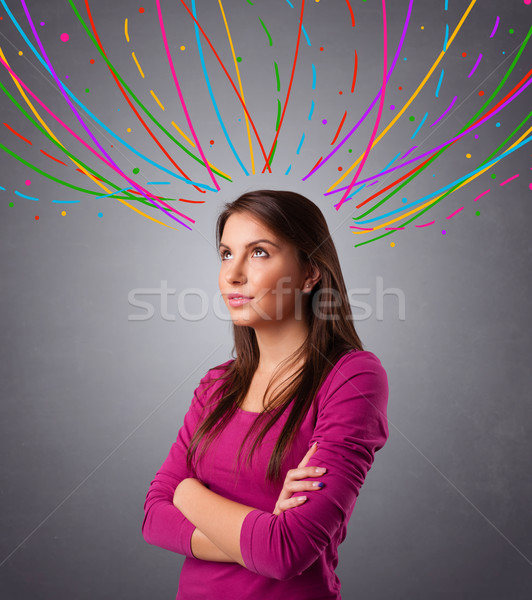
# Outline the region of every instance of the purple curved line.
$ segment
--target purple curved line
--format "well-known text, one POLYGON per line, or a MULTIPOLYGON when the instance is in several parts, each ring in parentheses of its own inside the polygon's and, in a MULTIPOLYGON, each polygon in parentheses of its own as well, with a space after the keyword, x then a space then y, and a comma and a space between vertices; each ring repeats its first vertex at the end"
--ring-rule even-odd
MULTIPOLYGON (((408 161, 382 172, 380 172, 364 180, 357 182, 357 185, 362 185, 378 177, 385 175, 401 168, 419 160, 460 139, 493 117, 523 92, 532 82, 532 78, 529 78, 527 82, 512 96, 491 114, 486 116, 477 123, 473 125, 459 135, 424 153, 408 161)), ((338 193, 348 188, 342 187, 323 194, 328 195, 338 193)))
MULTIPOLYGON (((315 167, 301 180, 304 181, 313 174, 332 157, 353 134, 363 122, 375 105, 382 92, 382 86, 376 96, 357 124, 353 128, 335 148, 315 167)), ((411 14, 413 0, 410 0, 409 6, 405 23, 398 47, 388 74, 386 80, 386 84, 387 84, 393 72, 405 38, 411 14)))
POLYGON ((335 206, 337 211, 345 201, 354 186, 359 175, 364 166, 373 144, 382 115, 386 90, 387 74, 387 29, 386 6, 385 0, 382 0, 383 37, 383 62, 382 85, 382 92, 380 95, 380 99, 379 108, 375 124, 368 144, 362 160, 359 165, 355 175, 343 196, 335 206))
POLYGON ((414 150, 418 148, 418 146, 414 146, 404 154, 401 158, 406 158, 406 156, 407 156, 414 150))
MULTIPOLYGON (((182 222, 162 207, 151 193, 143 188, 127 177, 100 144, 96 138, 91 132, 63 89, 62 85, 44 48, 39 37, 28 9, 26 5, 25 0, 21 0, 21 3, 32 31, 43 56, 50 69, 53 77, 67 103, 83 128, 90 137, 94 143, 107 158, 109 162, 104 160, 108 165, 131 184, 140 193, 157 208, 164 212, 173 219, 191 230, 189 226, 182 222)), ((100 155, 87 145, 88 148, 97 156, 103 160, 100 155)))
POLYGON ((490 36, 491 39, 495 34, 497 30, 499 23, 500 19, 497 15, 495 25, 493 30, 490 36))
POLYGON ((457 96, 455 96, 451 102, 449 106, 435 122, 430 125, 430 127, 432 127, 442 120, 445 115, 449 112, 454 105, 457 99, 457 96))
POLYGON ((473 68, 469 74, 468 77, 469 78, 471 77, 477 68, 482 58, 482 53, 480 53, 478 58, 473 68))

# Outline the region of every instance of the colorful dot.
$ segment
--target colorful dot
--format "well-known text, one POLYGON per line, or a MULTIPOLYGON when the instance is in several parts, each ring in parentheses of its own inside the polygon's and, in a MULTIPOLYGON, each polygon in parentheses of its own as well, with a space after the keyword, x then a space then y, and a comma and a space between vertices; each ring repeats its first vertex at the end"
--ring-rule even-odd
POLYGON ((411 121, 414 121, 415 119, 415 115, 414 117, 413 115, 409 117, 410 122, 411 121))
POLYGON ((325 50, 324 49, 323 47, 320 47, 320 50, 321 52, 325 50))
POLYGON ((509 33, 512 34, 514 33, 514 29, 509 29, 509 33))
POLYGON ((210 141, 211 146, 212 145, 214 144, 214 140, 212 138, 210 141))
POLYGON ((466 158, 469 158, 467 159, 471 158, 471 154, 467 153, 469 154, 466 154, 466 158))
POLYGON ((342 171, 343 169, 340 165, 338 168, 338 171, 342 171))
POLYGON ((89 87, 88 89, 87 87, 85 90, 85 93, 89 93, 90 91, 89 87))
POLYGON ((69 77, 69 75, 65 75, 65 79, 68 79, 69 77))
POLYGON ((391 247, 395 247, 395 242, 391 242, 390 245, 391 247))
POLYGON ((462 55, 462 57, 465 57, 463 58, 467 57, 467 53, 465 52, 463 52, 462 55))
POLYGON ((424 30, 425 27, 423 26, 421 26, 421 30, 424 30))
POLYGON ((342 95, 343 93, 343 91, 339 91, 339 95, 342 95))
POLYGON ((31 184, 31 180, 26 180, 25 183, 26 186, 30 186, 31 184))
POLYGON ((407 57, 404 57, 404 61, 407 61, 407 57))
POLYGON ((39 216, 37 214, 35 217, 36 222, 37 221, 39 220, 39 216))
POLYGON ((478 139, 480 137, 478 136, 480 135, 476 134, 474 135, 475 139, 478 139))
POLYGON ((44 26, 45 24, 45 22, 40 22, 40 26, 44 26))
POLYGON ((327 120, 325 119, 323 119, 322 122, 323 124, 327 124, 327 120))
POLYGON ((394 110, 395 108, 395 106, 394 105, 390 105, 390 110, 394 110))
MULTIPOLYGON (((9 202, 9 207, 13 207, 14 205, 14 203, 13 202, 9 202)), ((0 20, 2 19, 0 16, 0 20)))
POLYGON ((90 64, 94 64, 95 63, 95 59, 90 59, 90 64))
POLYGON ((496 124, 496 127, 500 127, 501 125, 500 121, 499 123, 498 121, 496 124))
POLYGON ((181 47, 180 45, 180 50, 183 51, 187 48, 183 45, 181 47))
POLYGON ((532 191, 532 183, 531 184, 530 182, 529 187, 532 191))
POLYGON ((403 89, 401 85, 400 87, 399 85, 398 90, 402 90, 403 89))
POLYGON ((140 172, 140 168, 136 167, 134 169, 133 167, 133 171, 132 169, 133 174, 138 174, 140 172))
POLYGON ((128 133, 131 132, 131 128, 127 128, 127 131, 128 133))
POLYGON ((139 13, 141 13, 141 14, 145 12, 145 10, 142 6, 140 9, 139 7, 139 13))
POLYGON ((530 5, 532 1, 532 0, 524 0, 525 5, 530 5))
POLYGON ((480 211, 476 211, 475 213, 477 217, 478 216, 480 215, 480 211))
POLYGON ((348 149, 348 152, 351 153, 352 153, 352 149, 348 149))
POLYGON ((104 217, 103 216, 103 213, 100 212, 96 215, 100 218, 104 217))
POLYGON ((63 42, 67 42, 69 39, 69 34, 67 33, 62 33, 60 37, 60 40, 63 42))
POLYGON ((442 235, 445 235, 446 233, 446 231, 444 230, 442 230, 442 235))
POLYGON ((484 95, 484 91, 482 90, 481 89, 478 93, 479 96, 483 96, 484 95))
POLYGON ((62 211, 61 214, 63 216, 67 215, 66 214, 66 211, 62 211))
POLYGON ((494 179, 496 178, 496 174, 491 174, 491 178, 494 179))
POLYGON ((240 57, 237 57, 237 62, 242 62, 242 57, 238 56, 240 57))
POLYGON ((404 203, 408 202, 408 200, 406 197, 402 199, 403 204, 404 203))
POLYGON ((18 54, 20 56, 24 55, 23 54, 23 51, 19 51, 18 54))

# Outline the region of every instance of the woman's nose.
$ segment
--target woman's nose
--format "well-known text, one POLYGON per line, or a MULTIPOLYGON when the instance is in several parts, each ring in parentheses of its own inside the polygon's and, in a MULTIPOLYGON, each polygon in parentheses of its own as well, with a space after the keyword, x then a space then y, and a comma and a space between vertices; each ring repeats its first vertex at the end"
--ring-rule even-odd
POLYGON ((243 283, 247 280, 245 264, 245 261, 240 260, 232 259, 226 271, 225 277, 227 282, 232 283, 243 283))

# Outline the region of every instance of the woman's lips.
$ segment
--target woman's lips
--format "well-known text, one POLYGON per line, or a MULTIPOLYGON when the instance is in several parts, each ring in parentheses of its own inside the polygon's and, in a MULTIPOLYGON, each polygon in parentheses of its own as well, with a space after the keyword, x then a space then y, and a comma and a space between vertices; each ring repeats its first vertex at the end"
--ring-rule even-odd
POLYGON ((242 297, 240 298, 228 298, 228 301, 231 306, 235 307, 240 306, 250 301, 253 298, 246 297, 242 297))

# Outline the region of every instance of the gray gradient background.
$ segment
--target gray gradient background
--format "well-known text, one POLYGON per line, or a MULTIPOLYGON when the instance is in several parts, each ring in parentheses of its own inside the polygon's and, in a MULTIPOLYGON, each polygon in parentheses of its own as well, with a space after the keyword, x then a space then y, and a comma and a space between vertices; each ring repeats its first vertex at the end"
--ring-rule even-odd
MULTIPOLYGON (((377 115, 375 108, 350 145, 306 184, 300 180, 329 146, 345 109, 349 111, 343 133, 356 122, 379 89, 382 75, 382 27, 380 2, 351 0, 357 23, 353 30, 345 1, 306 2, 305 25, 313 47, 302 39, 295 79, 271 174, 245 176, 224 141, 203 80, 191 20, 178 2, 162 3, 180 80, 200 140, 216 140, 205 148, 210 161, 233 176, 233 183, 221 181, 221 193, 201 194, 174 179, 156 192, 206 202, 202 205, 178 204, 177 208, 196 220, 192 232, 176 224, 177 231, 148 221, 113 198, 95 199, 48 181, 4 153, 0 162, 2 288, 0 311, 2 318, 2 547, 0 597, 7 600, 62 598, 175 598, 183 556, 146 544, 141 535, 144 499, 150 483, 174 441, 195 389, 207 369, 231 357, 230 323, 213 314, 219 264, 214 247, 214 221, 224 202, 256 187, 297 190, 313 199, 326 215, 353 298, 370 304, 370 315, 354 308, 357 329, 367 348, 377 354, 388 372, 390 437, 368 475, 349 524, 338 567, 343 599, 525 599, 532 593, 530 360, 531 146, 525 146, 497 165, 495 183, 487 173, 447 198, 415 223, 437 221, 426 229, 412 227, 374 243, 354 248, 364 237, 350 234, 351 216, 358 214, 351 200, 337 212, 323 192, 365 148, 377 115), (152 319, 132 322, 127 315, 145 313, 127 303, 130 289, 159 287, 164 280, 177 292, 168 299, 174 321, 162 318, 158 301, 152 319), (210 301, 206 318, 189 321, 178 310, 177 293, 189 288, 203 289, 210 301), (405 316, 401 318, 396 294, 386 294, 381 317, 376 313, 378 281, 404 294, 405 316), (355 48, 360 59, 356 93, 349 94, 355 48), (14 196, 15 189, 40 198, 39 203, 14 196), (317 67, 317 90, 311 91, 311 62, 317 67), (501 188, 498 183, 518 172, 520 177, 501 188), (295 154, 303 130, 307 135, 299 157, 295 154), (313 118, 307 121, 312 97, 317 102, 313 118), (472 199, 489 187, 492 191, 477 203, 472 199), (83 200, 69 207, 53 200, 83 200), (465 209, 449 221, 445 217, 463 205, 465 209)), ((363 173, 374 173, 411 146, 410 137, 426 110, 434 120, 457 94, 455 109, 433 132, 426 124, 415 141, 425 151, 452 137, 480 106, 479 89, 492 93, 530 27, 532 9, 521 0, 479 2, 427 85, 399 122, 372 152, 363 173), (467 77, 480 51, 485 56, 473 78, 467 77), (446 74, 438 99, 434 94, 441 66, 446 74), (489 38, 497 14, 502 19, 496 36, 489 38)), ((277 105, 273 59, 279 63, 284 103, 295 43, 300 3, 224 1, 238 54, 248 106, 268 151, 273 140, 277 105), (263 18, 275 41, 270 48, 257 16, 263 18)), ((163 51, 154 2, 99 1, 90 2, 99 33, 110 59, 146 105, 171 129, 171 119, 188 132, 163 51), (129 53, 135 50, 147 77, 142 81, 129 53), (149 94, 153 88, 166 106, 163 114, 149 94), (123 21, 128 16, 131 42, 124 41, 123 21)), ((172 167, 142 131, 66 2, 31 0, 29 6, 50 57, 61 76, 69 74, 69 86, 106 123, 157 162, 172 167), (58 41, 63 30, 71 34, 68 45, 58 41)), ((452 31, 469 3, 462 0, 416 2, 405 44, 388 89, 380 131, 412 93, 442 50, 446 22, 452 31)), ((404 195, 414 200, 466 174, 496 147, 531 110, 529 89, 509 108, 449 150, 389 205, 396 208, 404 195)), ((0 44, 17 73, 76 131, 81 131, 63 100, 1 9, 0 44)), ((1 96, 1 119, 34 141, 32 148, 1 127, 0 141, 46 171, 81 186, 97 190, 82 174, 46 159, 38 149, 61 155, 1 96)), ((251 163, 241 108, 204 43, 209 72, 226 124, 248 170, 251 163)), ((233 75, 231 56, 217 2, 198 2, 198 17, 233 75)), ((388 2, 390 64, 398 43, 409 2, 388 2)), ((127 172, 140 165, 139 182, 170 179, 115 145, 115 158, 127 172)), ((75 153, 123 187, 115 177, 54 125, 53 129, 75 153)), ((189 174, 208 184, 206 173, 171 144, 164 144, 189 174)), ((507 93, 530 69, 532 52, 528 47, 502 92, 507 93)), ((19 2, 8 4, 28 32, 19 2)), ((199 301, 189 298, 185 309, 198 314, 199 301)), ((3 68, 2 81, 18 97, 15 87, 3 68)), ((107 146, 113 142, 96 127, 92 129, 107 146)), ((254 142, 258 171, 263 165, 254 142)))

